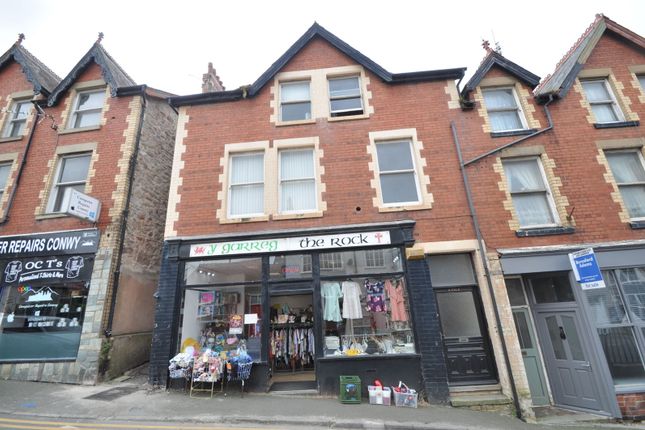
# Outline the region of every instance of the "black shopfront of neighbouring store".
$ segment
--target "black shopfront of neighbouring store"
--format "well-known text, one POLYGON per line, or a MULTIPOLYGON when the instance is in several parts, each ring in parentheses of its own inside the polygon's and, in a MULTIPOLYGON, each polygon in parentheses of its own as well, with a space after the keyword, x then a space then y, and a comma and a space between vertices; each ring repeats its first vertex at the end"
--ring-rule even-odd
POLYGON ((286 232, 176 239, 166 242, 159 285, 150 366, 150 382, 154 385, 168 386, 168 360, 188 346, 227 351, 244 341, 254 363, 247 389, 254 391, 265 391, 281 372, 306 371, 313 375, 318 391, 323 394, 337 394, 340 375, 357 375, 362 379, 364 395, 368 384, 378 378, 386 385, 394 385, 400 380, 422 391, 430 401, 443 402, 448 397, 447 380, 435 299, 430 283, 428 267, 424 259, 406 259, 405 248, 413 244, 414 221, 401 221, 385 224, 351 225, 320 229, 293 230, 286 232))

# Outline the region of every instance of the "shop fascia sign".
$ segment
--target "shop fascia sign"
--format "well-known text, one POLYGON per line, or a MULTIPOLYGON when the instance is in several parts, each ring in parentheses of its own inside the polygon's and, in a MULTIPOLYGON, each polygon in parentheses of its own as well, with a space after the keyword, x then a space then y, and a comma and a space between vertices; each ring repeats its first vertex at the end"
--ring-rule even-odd
POLYGON ((306 251, 326 249, 337 249, 370 246, 386 245, 391 243, 389 231, 377 231, 373 232, 366 232, 346 234, 328 235, 308 236, 240 241, 221 242, 190 245, 190 258, 201 257, 222 256, 263 253, 274 253, 298 251, 306 251))
POLYGON ((95 198, 80 192, 72 188, 68 188, 65 193, 62 206, 63 208, 63 212, 72 216, 91 222, 97 222, 100 214, 101 204, 99 200, 95 198))
POLYGON ((84 230, 74 230, 55 232, 0 237, 0 259, 11 258, 20 258, 47 255, 69 255, 93 253, 97 252, 99 241, 99 233, 98 229, 88 229, 84 230))
POLYGON ((605 288, 605 284, 596 258, 592 248, 588 248, 583 250, 568 254, 576 281, 580 283, 582 289, 585 290, 601 288, 605 288))

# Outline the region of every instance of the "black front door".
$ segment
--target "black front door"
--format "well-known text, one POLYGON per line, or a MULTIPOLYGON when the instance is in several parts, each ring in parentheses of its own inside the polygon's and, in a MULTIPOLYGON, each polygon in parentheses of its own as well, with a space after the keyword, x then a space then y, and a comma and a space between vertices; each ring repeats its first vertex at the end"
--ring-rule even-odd
POLYGON ((466 287, 445 288, 435 289, 442 328, 447 365, 449 385, 497 384, 497 372, 482 312, 481 303, 475 286, 466 287))

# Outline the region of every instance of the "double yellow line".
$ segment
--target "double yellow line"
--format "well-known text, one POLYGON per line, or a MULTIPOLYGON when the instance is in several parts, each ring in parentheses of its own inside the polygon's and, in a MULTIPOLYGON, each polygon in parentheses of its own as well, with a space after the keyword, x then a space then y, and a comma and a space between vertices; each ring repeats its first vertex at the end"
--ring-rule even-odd
MULTIPOLYGON (((90 429, 153 429, 166 430, 170 429, 177 430, 227 430, 231 429, 240 430, 259 430, 261 427, 241 427, 219 426, 194 426, 177 424, 155 425, 150 425, 133 423, 129 424, 91 423, 54 421, 20 419, 4 418, 0 417, 0 429, 19 429, 40 430, 63 429, 81 429, 85 430, 90 429)), ((278 429, 269 429, 262 427, 261 430, 280 430, 278 429)))

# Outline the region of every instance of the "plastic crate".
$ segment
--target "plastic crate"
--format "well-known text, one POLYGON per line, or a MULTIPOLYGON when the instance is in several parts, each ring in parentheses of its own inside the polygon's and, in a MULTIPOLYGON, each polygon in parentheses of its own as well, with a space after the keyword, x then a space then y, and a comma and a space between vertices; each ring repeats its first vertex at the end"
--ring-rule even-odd
POLYGON ((417 408, 418 393, 409 391, 404 393, 397 392, 392 389, 394 397, 394 403, 396 407, 402 407, 417 408))
POLYGON ((340 376, 340 384, 339 399, 341 403, 354 404, 361 404, 361 379, 357 376, 340 376))
POLYGON ((369 403, 374 405, 378 405, 391 406, 391 392, 392 390, 388 387, 373 386, 369 385, 368 388, 369 399, 369 403))

